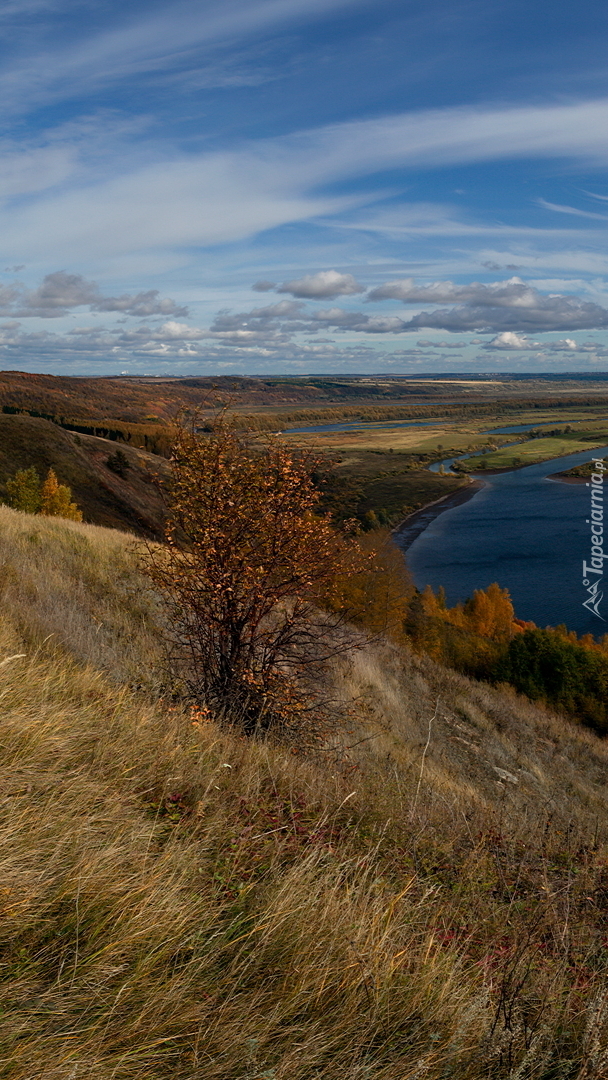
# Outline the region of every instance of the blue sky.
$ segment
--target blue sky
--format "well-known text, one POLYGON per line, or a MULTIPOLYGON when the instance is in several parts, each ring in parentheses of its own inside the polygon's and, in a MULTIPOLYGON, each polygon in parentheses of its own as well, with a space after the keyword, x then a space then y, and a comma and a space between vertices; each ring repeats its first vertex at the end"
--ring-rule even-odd
POLYGON ((341 372, 594 371, 608 369, 608 6, 595 0, 576 8, 542 0, 467 0, 194 0, 181 4, 53 0, 0 0, 0 367, 65 374, 161 373, 192 374, 341 372))

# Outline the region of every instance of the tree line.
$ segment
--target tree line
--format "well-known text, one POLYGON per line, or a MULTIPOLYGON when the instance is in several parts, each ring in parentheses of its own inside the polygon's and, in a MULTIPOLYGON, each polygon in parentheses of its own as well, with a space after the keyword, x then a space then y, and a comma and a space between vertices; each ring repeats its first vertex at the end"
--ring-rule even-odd
POLYGON ((2 413, 10 415, 24 415, 44 419, 66 430, 95 436, 113 441, 118 441, 164 457, 170 457, 174 433, 172 428, 158 424, 142 424, 116 420, 109 421, 83 420, 76 420, 52 413, 9 405, 2 405, 2 413))

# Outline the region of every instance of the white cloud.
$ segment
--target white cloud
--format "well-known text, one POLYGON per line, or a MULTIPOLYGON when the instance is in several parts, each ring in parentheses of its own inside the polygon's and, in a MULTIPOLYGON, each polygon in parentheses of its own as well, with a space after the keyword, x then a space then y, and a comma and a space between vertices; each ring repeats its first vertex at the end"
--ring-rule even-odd
POLYGON ((172 299, 160 297, 158 290, 148 290, 135 295, 125 294, 118 297, 106 297, 100 298, 91 305, 92 310, 103 312, 122 312, 129 315, 140 317, 148 317, 152 315, 169 315, 184 316, 188 314, 188 308, 177 305, 172 299))
MULTIPOLYGON (((305 306, 302 302, 283 300, 274 304, 251 310, 250 317, 256 318, 289 318, 300 317, 301 313, 305 306)), ((279 291, 288 291, 286 290, 276 290, 279 291)))
POLYGON ((556 341, 541 342, 537 341, 530 341, 524 336, 511 333, 504 333, 499 335, 491 341, 483 346, 484 349, 495 350, 535 351, 538 356, 550 353, 596 352, 598 347, 587 348, 579 347, 574 339, 568 338, 556 341))
POLYGON ((544 342, 541 347, 543 351, 554 352, 560 352, 564 353, 584 351, 585 350, 580 349, 576 341, 570 338, 566 338, 561 340, 550 342, 544 342))
POLYGON ((487 285, 476 282, 466 285, 456 285, 450 281, 437 281, 427 285, 417 286, 414 279, 410 278, 389 282, 372 290, 366 298, 370 301, 394 299, 407 303, 468 303, 480 306, 500 307, 532 308, 538 305, 539 295, 538 290, 528 285, 516 276, 508 280, 487 285))
POLYGON ((300 318, 304 306, 303 302, 283 300, 271 305, 254 309, 248 312, 234 313, 227 311, 220 311, 216 316, 210 328, 211 332, 237 331, 269 330, 278 326, 277 320, 282 319, 291 320, 300 318))
POLYGON ((500 333, 506 331, 535 334, 559 330, 568 331, 587 329, 608 328, 608 310, 597 305, 568 297, 546 297, 533 309, 512 309, 467 305, 457 308, 436 310, 432 312, 422 312, 403 323, 403 330, 436 329, 460 333, 468 331, 500 333))
MULTIPOLYGON (((66 373, 73 370, 81 374, 112 362, 118 371, 128 366, 129 371, 191 373, 203 370, 212 373, 231 370, 275 373, 293 371, 444 371, 451 366, 462 366, 461 353, 432 351, 427 348, 404 348, 391 352, 355 341, 340 346, 328 339, 317 337, 311 341, 296 341, 268 318, 266 328, 248 330, 236 327, 213 331, 170 320, 159 326, 140 325, 132 328, 97 326, 81 326, 61 335, 44 331, 27 333, 16 320, 0 325, 0 354, 3 366, 12 368, 27 365, 27 369, 45 371, 55 367, 66 373)), ((570 351, 569 338, 542 347, 535 360, 542 367, 544 356, 548 365, 560 362, 555 353, 570 351)), ((608 346, 588 341, 582 348, 589 365, 603 361, 608 355, 608 346)), ((471 370, 487 370, 488 351, 467 362, 471 370)), ((503 350, 508 371, 518 364, 513 354, 503 350)), ((341 309, 330 309, 329 318, 339 322, 341 309)), ((494 355, 499 365, 500 349, 494 355)), ((291 326, 300 325, 293 319, 291 326)))
MULTIPOLYGON (((492 350, 534 351, 542 346, 527 335, 559 329, 608 327, 608 309, 572 296, 541 294, 537 289, 516 278, 493 285, 472 284, 460 286, 448 281, 419 286, 411 279, 388 283, 385 287, 379 287, 370 294, 381 299, 387 295, 412 303, 426 299, 461 301, 458 307, 420 312, 408 319, 395 315, 362 312, 335 306, 313 311, 300 300, 283 300, 247 311, 219 310, 207 331, 199 331, 197 335, 230 345, 247 343, 272 348, 293 344, 301 334, 314 335, 320 330, 365 335, 399 335, 424 327, 460 332, 472 329, 496 334, 485 347, 492 350)), ((424 338, 416 342, 420 348, 443 350, 460 350, 466 347, 466 342, 434 341, 424 338)), ((551 347, 555 351, 572 350, 578 348, 572 339, 567 338, 551 347)), ((308 283, 319 275, 298 279, 308 283)))
POLYGON ((180 340, 199 340, 205 336, 205 331, 199 328, 191 327, 186 324, 180 323, 173 321, 169 321, 161 325, 161 326, 155 334, 156 339, 163 339, 167 341, 180 340))
POLYGON ((466 347, 466 342, 453 342, 439 341, 439 342, 423 339, 417 341, 417 345, 421 347, 428 347, 444 349, 460 349, 466 347))
POLYGON ((576 351, 578 347, 576 341, 572 339, 567 338, 563 341, 561 341, 551 344, 551 348, 558 349, 561 351, 576 351))
POLYGON ((351 274, 340 273, 334 270, 328 270, 305 276, 299 279, 286 282, 276 288, 277 293, 289 293, 294 296, 309 299, 330 299, 343 295, 351 295, 364 292, 365 288, 359 284, 351 274))
POLYGON ((526 336, 511 331, 507 331, 499 334, 482 347, 489 349, 511 350, 526 351, 531 350, 536 351, 540 347, 538 342, 530 342, 526 336))
POLYGON ((339 308, 331 308, 316 312, 313 317, 314 322, 318 322, 338 329, 377 334, 402 332, 404 325, 403 320, 395 316, 372 316, 357 312, 349 312, 339 308))

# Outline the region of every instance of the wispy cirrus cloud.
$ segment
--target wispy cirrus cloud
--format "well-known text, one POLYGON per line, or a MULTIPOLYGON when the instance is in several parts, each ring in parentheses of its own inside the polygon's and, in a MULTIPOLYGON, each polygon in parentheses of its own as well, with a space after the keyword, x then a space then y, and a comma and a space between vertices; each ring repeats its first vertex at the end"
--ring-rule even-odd
MULTIPOLYGON (((12 62, 5 63, 0 78, 1 111, 26 111, 41 100, 45 103, 82 96, 102 86, 143 75, 153 75, 190 65, 194 70, 201 67, 200 50, 269 32, 343 8, 359 6, 365 0, 209 0, 197 6, 185 3, 173 4, 170 10, 162 5, 133 15, 128 9, 118 25, 99 31, 80 34, 76 40, 30 51, 26 57, 17 56, 12 62)), ((19 14, 18 5, 12 5, 12 14, 19 14)))
POLYGON ((567 205, 555 204, 541 198, 536 200, 538 205, 545 209, 558 213, 590 219, 608 222, 608 215, 593 212, 584 210, 567 205))
MULTIPOLYGON (((375 198, 373 191, 359 197, 322 193, 329 184, 360 179, 394 168, 406 169, 499 160, 532 155, 537 158, 564 157, 581 162, 600 164, 608 162, 608 145, 603 134, 608 124, 608 99, 571 105, 502 109, 469 108, 429 110, 330 125, 273 138, 247 142, 228 151, 192 154, 176 153, 170 146, 149 147, 148 154, 158 159, 142 164, 140 151, 135 169, 117 165, 117 154, 113 158, 111 175, 105 176, 98 156, 84 163, 76 152, 76 144, 63 143, 57 168, 63 177, 26 203, 0 208, 0 221, 5 249, 16 251, 19 242, 30 258, 48 246, 68 255, 86 249, 103 257, 108 252, 204 246, 243 239, 285 223, 315 219, 375 198)), ((491 228, 472 222, 442 221, 439 213, 434 230, 438 235, 489 232, 491 228)), ((409 230, 433 231, 432 212, 428 217, 404 222, 409 230)), ((494 226, 494 234, 530 236, 531 227, 494 226)), ((16 158, 12 167, 17 175, 22 167, 16 158)), ((566 229, 553 235, 571 235, 566 229)))

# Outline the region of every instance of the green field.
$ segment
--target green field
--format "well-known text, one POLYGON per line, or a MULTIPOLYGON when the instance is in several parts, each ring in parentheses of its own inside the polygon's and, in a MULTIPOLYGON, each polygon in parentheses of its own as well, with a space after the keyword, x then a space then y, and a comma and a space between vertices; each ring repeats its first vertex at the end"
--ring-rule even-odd
POLYGON ((478 472, 484 470, 505 469, 521 467, 591 449, 594 446, 602 446, 606 444, 608 436, 596 440, 588 437, 584 440, 573 437, 558 437, 530 440, 524 443, 511 446, 483 456, 483 458, 477 458, 462 462, 462 467, 470 472, 478 472))

